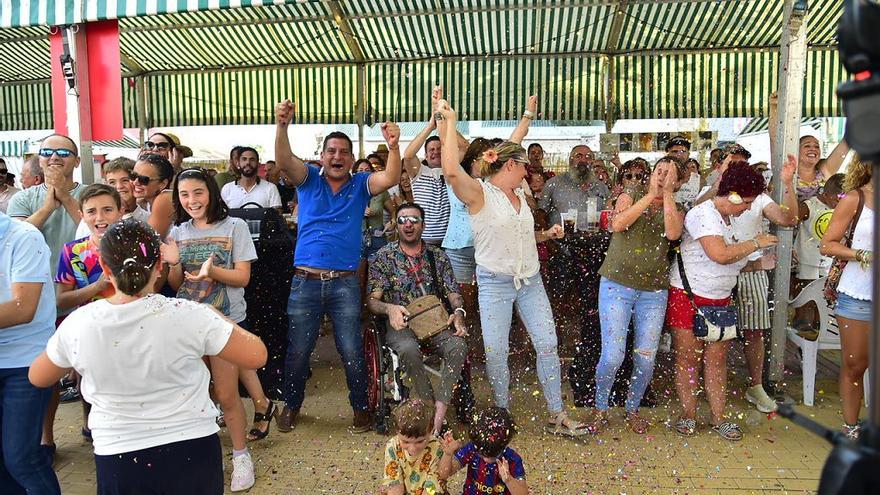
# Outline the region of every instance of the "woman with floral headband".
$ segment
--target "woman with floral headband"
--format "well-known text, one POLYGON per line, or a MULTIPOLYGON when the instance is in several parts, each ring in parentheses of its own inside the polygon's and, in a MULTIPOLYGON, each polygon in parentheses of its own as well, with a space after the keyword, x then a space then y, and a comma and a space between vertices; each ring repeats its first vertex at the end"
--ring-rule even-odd
MULTIPOLYGON (((537 372, 549 410, 547 429, 552 433, 569 436, 580 436, 587 432, 585 425, 568 417, 563 407, 561 388, 561 370, 553 316, 540 274, 536 243, 565 236, 559 224, 541 232, 534 232, 534 219, 522 187, 529 161, 525 149, 517 142, 505 141, 482 154, 481 174, 483 182, 466 173, 458 163, 456 134, 456 112, 442 99, 437 102, 437 110, 446 121, 442 153, 443 173, 455 194, 468 208, 474 233, 477 282, 487 373, 491 381, 496 407, 509 408, 509 370, 507 361, 512 313, 514 302, 532 340, 537 356, 537 372)), ((530 120, 536 115, 527 110, 523 117, 530 120)))

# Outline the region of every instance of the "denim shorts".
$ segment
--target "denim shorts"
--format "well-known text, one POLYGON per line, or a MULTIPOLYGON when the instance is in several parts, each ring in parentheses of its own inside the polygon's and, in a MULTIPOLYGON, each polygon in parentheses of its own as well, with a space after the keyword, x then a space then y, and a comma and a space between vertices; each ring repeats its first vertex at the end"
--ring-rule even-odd
POLYGON ((854 320, 865 321, 870 321, 871 317, 871 300, 866 300, 856 299, 839 291, 836 309, 836 315, 842 317, 854 320))
POLYGON ((445 252, 450 261, 456 281, 458 284, 474 284, 476 267, 475 258, 475 248, 473 246, 457 249, 445 249, 445 252))

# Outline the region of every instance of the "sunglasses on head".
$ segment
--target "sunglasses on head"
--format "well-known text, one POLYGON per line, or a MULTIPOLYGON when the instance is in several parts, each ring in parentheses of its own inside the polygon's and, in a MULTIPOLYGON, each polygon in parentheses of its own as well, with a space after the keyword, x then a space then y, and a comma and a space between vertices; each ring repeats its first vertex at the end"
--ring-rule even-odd
POLYGON ((148 150, 158 149, 161 150, 165 150, 169 149, 173 147, 172 143, 164 142, 158 143, 154 143, 147 140, 144 144, 144 148, 148 150))
POLYGON ((51 148, 41 148, 38 153, 40 157, 50 158, 54 153, 61 158, 66 158, 74 155, 74 153, 71 149, 59 148, 55 149, 51 148))
POLYGON ((407 221, 413 224, 417 224, 422 222, 422 218, 418 216, 398 216, 397 221, 398 225, 404 225, 407 221))
POLYGON ((642 173, 625 173, 623 177, 627 180, 642 180, 644 176, 642 173))
POLYGON ((139 175, 133 172, 130 177, 132 181, 135 181, 141 185, 146 186, 153 182, 158 181, 163 179, 156 178, 152 178, 148 176, 139 175))

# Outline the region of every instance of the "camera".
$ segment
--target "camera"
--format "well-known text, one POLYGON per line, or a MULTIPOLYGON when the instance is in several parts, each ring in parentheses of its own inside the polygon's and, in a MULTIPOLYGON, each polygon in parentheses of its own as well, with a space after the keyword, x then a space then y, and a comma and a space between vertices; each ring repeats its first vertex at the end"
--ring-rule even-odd
POLYGON ((847 142, 865 161, 875 161, 880 159, 880 140, 875 132, 880 126, 880 37, 877 33, 877 27, 880 23, 880 0, 845 0, 844 11, 841 17, 838 32, 838 43, 841 60, 847 71, 854 76, 853 80, 845 82, 838 87, 837 94, 842 100, 844 113, 847 118, 845 136, 847 142))

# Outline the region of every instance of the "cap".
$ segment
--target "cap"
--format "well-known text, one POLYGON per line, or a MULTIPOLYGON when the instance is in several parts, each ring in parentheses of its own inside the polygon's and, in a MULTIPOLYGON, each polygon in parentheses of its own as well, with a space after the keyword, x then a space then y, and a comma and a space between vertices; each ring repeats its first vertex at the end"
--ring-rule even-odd
POLYGON ((678 135, 672 138, 668 141, 665 147, 665 151, 669 151, 673 146, 679 145, 684 146, 689 150, 691 149, 691 144, 689 140, 683 136, 678 135))
POLYGON ((376 149, 376 152, 387 152, 389 151, 387 145, 385 144, 379 144, 376 149))
POLYGON ((738 144, 731 144, 723 147, 723 155, 724 157, 735 154, 744 156, 747 160, 751 158, 751 153, 742 146, 738 144))

